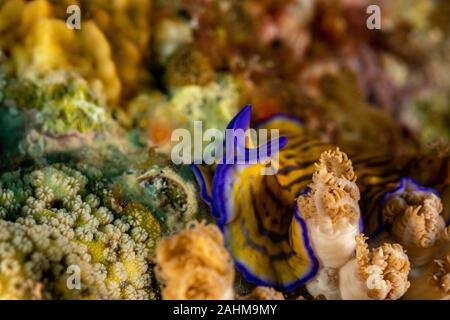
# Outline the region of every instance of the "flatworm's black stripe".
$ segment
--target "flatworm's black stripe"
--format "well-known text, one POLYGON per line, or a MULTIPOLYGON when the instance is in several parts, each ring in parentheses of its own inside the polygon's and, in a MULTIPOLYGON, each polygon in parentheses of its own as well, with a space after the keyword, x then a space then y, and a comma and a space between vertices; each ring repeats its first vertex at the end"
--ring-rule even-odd
POLYGON ((308 181, 312 180, 312 174, 308 174, 310 175, 305 175, 298 178, 292 181, 288 184, 286 185, 282 185, 280 184, 276 175, 274 176, 281 188, 284 190, 290 191, 292 186, 293 186, 298 183, 305 182, 303 181, 308 181))
POLYGON ((392 169, 385 172, 379 174, 375 174, 367 172, 358 174, 358 170, 357 169, 355 173, 359 181, 365 181, 365 178, 369 179, 373 177, 382 179, 381 181, 375 184, 373 183, 369 183, 367 184, 368 186, 373 185, 380 185, 384 183, 386 183, 395 182, 400 180, 401 176, 397 170, 393 169, 392 169))
POLYGON ((308 151, 308 149, 316 147, 326 147, 327 145, 321 142, 315 142, 317 143, 312 143, 314 144, 304 146, 298 149, 296 149, 296 151, 301 152, 308 151))
POLYGON ((391 161, 387 159, 383 159, 371 158, 373 159, 368 159, 363 161, 357 160, 353 160, 352 158, 352 162, 355 169, 359 168, 360 167, 377 167, 390 166, 391 162, 391 161))
POLYGON ((284 133, 281 131, 280 130, 280 135, 283 136, 287 136, 289 140, 289 148, 290 148, 303 144, 308 143, 313 140, 312 139, 307 137, 308 138, 299 138, 295 135, 294 134, 284 133))
POLYGON ((264 178, 263 181, 263 185, 266 190, 268 195, 271 199, 276 204, 277 208, 282 208, 284 207, 284 203, 276 196, 268 185, 268 182, 266 178, 264 178))
POLYGON ((242 231, 244 236, 246 240, 246 244, 248 245, 255 250, 267 256, 269 253, 266 247, 261 245, 259 245, 253 241, 250 237, 249 232, 245 224, 245 218, 242 218, 242 231))
POLYGON ((292 172, 294 171, 303 169, 303 167, 302 166, 294 165, 290 165, 292 166, 287 166, 282 169, 278 170, 277 174, 283 175, 287 175, 292 172))
POLYGON ((289 159, 289 160, 297 157, 297 154, 295 153, 292 153, 284 155, 284 158, 289 159))
POLYGON ((284 241, 286 241, 287 237, 287 234, 280 234, 266 229, 263 224, 261 218, 261 216, 259 212, 257 212, 257 207, 255 195, 253 189, 252 185, 250 188, 251 201, 255 218, 257 222, 257 225, 258 231, 261 235, 271 238, 269 239, 275 243, 278 243, 284 241))
POLYGON ((292 257, 296 255, 295 252, 294 253, 292 249, 291 251, 287 253, 283 251, 284 252, 278 253, 280 254, 269 255, 270 260, 275 261, 285 260, 289 260, 292 257))
POLYGON ((264 246, 259 245, 252 240, 249 234, 249 232, 245 225, 245 219, 243 219, 242 222, 242 228, 246 243, 249 246, 253 249, 266 256, 272 261, 276 261, 287 260, 294 256, 295 254, 292 249, 291 251, 287 253, 283 251, 279 253, 275 254, 269 254, 269 253, 266 247, 264 246))
POLYGON ((298 141, 297 141, 288 145, 287 148, 291 149, 292 150, 299 150, 296 148, 300 148, 300 150, 305 150, 308 148, 315 146, 326 146, 328 145, 316 139, 303 139, 298 141))

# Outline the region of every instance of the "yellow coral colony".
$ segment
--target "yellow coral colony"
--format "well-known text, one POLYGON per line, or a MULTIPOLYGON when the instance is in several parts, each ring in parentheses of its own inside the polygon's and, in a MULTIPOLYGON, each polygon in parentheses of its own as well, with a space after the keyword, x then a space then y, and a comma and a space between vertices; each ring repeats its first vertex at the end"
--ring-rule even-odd
POLYGON ((0 47, 11 56, 12 65, 8 67, 20 77, 31 78, 42 77, 55 70, 63 70, 77 73, 87 80, 93 90, 98 96, 103 97, 110 103, 118 103, 124 88, 129 91, 136 90, 137 83, 144 77, 141 64, 149 41, 149 28, 148 17, 151 2, 146 0, 135 0, 111 2, 107 0, 54 2, 38 0, 28 2, 24 0, 9 0, 0 6, 0 47), (82 5, 83 17, 89 16, 89 19, 83 19, 79 30, 66 28, 67 15, 66 10, 68 4, 82 5), (127 16, 128 12, 134 12, 134 17, 127 16))
POLYGON ((392 236, 395 241, 400 243, 406 250, 409 258, 413 266, 421 266, 426 264, 432 260, 438 253, 447 241, 445 235, 447 231, 445 222, 441 214, 443 208, 441 200, 436 194, 422 190, 416 190, 411 182, 406 182, 406 187, 404 191, 393 195, 389 197, 383 208, 383 214, 385 221, 392 225, 392 236))
POLYGON ((114 61, 117 72, 121 82, 121 95, 127 98, 136 94, 142 81, 147 81, 148 76, 146 68, 144 66, 144 60, 148 61, 150 48, 151 18, 152 0, 122 0, 118 1, 104 0, 79 0, 80 4, 89 14, 94 22, 105 35, 110 44, 112 56, 114 61))
POLYGON ((156 273, 163 285, 162 294, 163 299, 185 300, 216 299, 234 299, 233 285, 234 277, 234 267, 231 257, 223 245, 223 237, 221 231, 214 225, 193 222, 188 228, 175 235, 160 241, 156 251, 156 273))
POLYGON ((358 235, 357 242, 356 257, 347 262, 339 271, 339 288, 342 299, 346 300, 387 299, 391 300, 398 299, 403 296, 410 286, 408 279, 410 264, 408 258, 401 245, 385 243, 379 247, 369 250, 363 235, 358 235))

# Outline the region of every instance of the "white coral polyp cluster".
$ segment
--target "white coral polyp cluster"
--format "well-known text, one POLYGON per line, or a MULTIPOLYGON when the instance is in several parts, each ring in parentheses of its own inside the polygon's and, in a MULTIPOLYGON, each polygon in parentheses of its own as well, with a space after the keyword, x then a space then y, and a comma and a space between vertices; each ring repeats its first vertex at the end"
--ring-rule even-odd
POLYGON ((178 300, 199 300, 208 299, 215 300, 219 299, 226 300, 234 298, 233 282, 234 278, 234 267, 231 257, 223 244, 223 235, 215 225, 209 225, 194 222, 191 226, 177 234, 162 240, 158 244, 156 252, 156 275, 163 284, 162 295, 163 299, 178 300))
POLYGON ((359 228, 360 210, 358 204, 360 197, 359 190, 355 182, 356 178, 351 163, 346 154, 337 149, 324 152, 316 165, 316 171, 313 176, 309 192, 299 198, 298 202, 300 215, 305 219, 310 237, 313 249, 319 260, 322 267, 331 268, 338 268, 350 259, 356 247, 355 236, 359 234, 359 228))
POLYGON ((317 276, 307 283, 307 289, 314 296, 323 295, 328 299, 399 299, 409 287, 408 276, 410 267, 408 258, 400 244, 385 244, 369 252, 364 236, 360 232, 360 210, 358 204, 360 195, 352 165, 346 154, 337 149, 326 151, 321 155, 310 185, 310 192, 300 197, 298 201, 300 215, 305 219, 312 247, 320 263, 320 268, 317 276), (356 249, 356 258, 353 256, 356 249))
POLYGON ((412 265, 417 266, 425 265, 433 259, 447 240, 445 239, 446 225, 441 213, 443 209, 442 203, 439 197, 432 192, 417 187, 413 182, 407 181, 405 189, 401 192, 396 192, 388 198, 383 207, 383 214, 384 220, 392 225, 392 238, 406 249, 412 265))
POLYGON ((408 278, 410 267, 409 260, 401 245, 385 243, 379 247, 369 250, 363 235, 358 235, 357 240, 356 257, 347 262, 339 271, 339 288, 342 299, 347 300, 387 299, 392 300, 398 299, 403 296, 408 289, 410 285, 408 278))

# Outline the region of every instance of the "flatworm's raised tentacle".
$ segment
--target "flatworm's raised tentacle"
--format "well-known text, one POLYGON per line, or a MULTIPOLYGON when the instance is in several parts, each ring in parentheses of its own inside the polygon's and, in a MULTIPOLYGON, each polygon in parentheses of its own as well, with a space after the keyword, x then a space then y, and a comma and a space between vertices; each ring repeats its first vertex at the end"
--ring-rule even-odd
MULTIPOLYGON (((192 164, 191 168, 198 183, 200 187, 201 193, 201 197, 210 207, 212 204, 212 181, 216 165, 192 164)), ((235 115, 228 125, 226 129, 232 130, 234 131, 239 129, 245 131, 249 128, 250 124, 251 114, 251 105, 246 105, 239 113, 235 115)), ((236 146, 239 141, 238 141, 237 137, 234 137, 234 145, 236 146)), ((226 162, 226 155, 223 156, 222 162, 226 162)), ((226 144, 226 140, 224 140, 223 146, 225 150, 226 144)), ((214 215, 214 209, 213 212, 214 215)))
POLYGON ((250 125, 251 115, 251 106, 247 104, 244 108, 239 111, 236 115, 230 122, 227 127, 227 129, 231 129, 235 130, 239 129, 246 130, 248 129, 250 125))
MULTIPOLYGON (((237 132, 235 131, 240 130, 246 131, 248 130, 250 126, 251 114, 251 106, 247 105, 231 120, 226 129, 229 130, 233 130, 233 132, 237 132)), ((243 145, 242 145, 237 137, 233 137, 233 144, 237 150, 244 150, 246 146, 245 145, 245 140, 243 145)))

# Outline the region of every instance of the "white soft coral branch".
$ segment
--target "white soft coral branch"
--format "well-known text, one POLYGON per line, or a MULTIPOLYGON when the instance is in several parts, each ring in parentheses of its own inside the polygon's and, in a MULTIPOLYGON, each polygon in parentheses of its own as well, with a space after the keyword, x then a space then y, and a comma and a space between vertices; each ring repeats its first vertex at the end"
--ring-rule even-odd
POLYGON ((339 271, 339 288, 341 296, 344 300, 354 300, 375 299, 379 300, 388 299, 392 300, 401 298, 410 285, 408 278, 410 267, 408 258, 400 244, 390 244, 386 243, 370 251, 365 241, 365 237, 359 234, 357 241, 356 257, 347 262, 339 271))
POLYGON ((337 276, 338 268, 351 258, 356 246, 355 236, 360 232, 359 226, 360 212, 358 204, 360 197, 359 190, 355 182, 356 178, 351 163, 346 154, 337 149, 327 151, 321 154, 319 161, 316 165, 316 171, 313 176, 309 193, 301 196, 298 201, 299 213, 305 220, 312 247, 320 263, 320 269, 316 277, 307 284, 308 291, 314 296, 323 295, 328 299, 340 299, 337 276))
POLYGON ((313 249, 318 258, 322 267, 338 268, 351 258, 356 245, 355 237, 359 232, 359 223, 360 213, 358 202, 360 197, 359 190, 355 182, 356 178, 351 163, 346 154, 337 149, 324 152, 316 165, 316 171, 313 176, 309 192, 298 199, 299 211, 306 222, 313 249))

